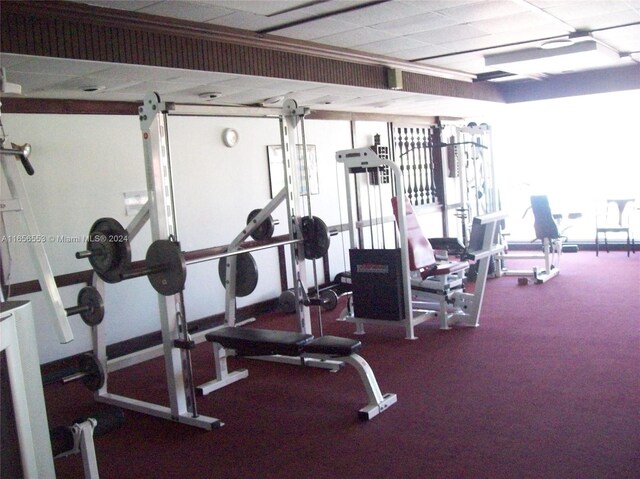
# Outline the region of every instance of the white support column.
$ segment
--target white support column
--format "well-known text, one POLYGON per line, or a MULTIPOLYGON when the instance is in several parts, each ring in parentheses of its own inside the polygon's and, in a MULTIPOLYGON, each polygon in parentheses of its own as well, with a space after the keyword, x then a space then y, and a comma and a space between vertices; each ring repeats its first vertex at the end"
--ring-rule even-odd
MULTIPOLYGON (((299 108, 294 100, 288 98, 283 105, 283 116, 280 122, 282 150, 283 154, 286 193, 286 201, 289 223, 289 235, 291 240, 302 240, 302 219, 300 215, 303 209, 302 203, 297 153, 297 145, 301 144, 302 148, 306 148, 306 141, 303 134, 299 144, 296 133, 299 126, 304 120, 304 116, 310 111, 306 108, 299 108)), ((303 304, 303 292, 300 282, 305 287, 307 287, 304 247, 300 241, 292 245, 291 252, 292 279, 296 300, 296 309, 299 322, 299 333, 312 334, 311 322, 309 308, 303 304)))

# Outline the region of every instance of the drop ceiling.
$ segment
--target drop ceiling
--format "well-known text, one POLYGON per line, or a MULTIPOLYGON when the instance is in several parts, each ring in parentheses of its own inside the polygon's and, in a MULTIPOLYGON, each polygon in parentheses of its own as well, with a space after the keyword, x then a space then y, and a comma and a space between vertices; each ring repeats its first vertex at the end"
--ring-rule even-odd
MULTIPOLYGON (((431 67, 434 75, 470 81, 481 80, 507 82, 534 81, 568 73, 561 68, 556 71, 528 71, 526 77, 486 66, 484 57, 524 49, 538 49, 545 41, 571 38, 576 42, 593 40, 613 53, 606 64, 580 65, 577 69, 613 68, 638 61, 640 49, 640 0, 257 0, 93 0, 76 2, 102 7, 184 20, 240 29, 262 35, 306 42, 380 59, 381 64, 393 65, 394 60, 405 69, 431 67)), ((282 97, 294 97, 300 104, 319 110, 418 115, 471 116, 485 112, 499 104, 490 102, 396 91, 222 73, 52 58, 0 53, 0 60, 10 82, 20 84, 26 97, 46 98, 140 101, 148 90, 157 91, 167 101, 229 105, 277 104, 282 97), (202 93, 212 94, 203 99, 202 93)))

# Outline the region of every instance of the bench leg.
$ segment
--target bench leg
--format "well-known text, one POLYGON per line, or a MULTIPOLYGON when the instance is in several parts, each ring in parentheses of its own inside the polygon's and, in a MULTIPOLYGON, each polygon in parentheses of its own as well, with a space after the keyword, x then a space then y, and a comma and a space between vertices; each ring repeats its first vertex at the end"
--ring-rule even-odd
POLYGON ((359 410, 359 418, 363 420, 369 420, 379 414, 392 405, 397 402, 397 395, 392 393, 382 394, 374 374, 368 363, 360 356, 356 354, 352 354, 351 356, 339 358, 341 360, 353 366, 358 372, 367 392, 369 402, 366 406, 359 410))
POLYGON ((217 343, 213 343, 214 355, 214 359, 216 374, 215 379, 201 385, 196 388, 197 394, 206 395, 216 390, 226 386, 241 379, 248 377, 248 369, 241 369, 231 372, 228 371, 227 358, 226 350, 217 343))

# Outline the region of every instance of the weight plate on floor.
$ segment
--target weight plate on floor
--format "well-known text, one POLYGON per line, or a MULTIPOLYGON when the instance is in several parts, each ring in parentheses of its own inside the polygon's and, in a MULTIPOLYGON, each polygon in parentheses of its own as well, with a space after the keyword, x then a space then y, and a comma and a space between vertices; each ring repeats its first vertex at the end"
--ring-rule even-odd
MULTIPOLYGON (((256 262, 250 253, 243 253, 235 256, 236 260, 236 297, 242 297, 247 296, 255 290, 258 280, 258 271, 256 262)), ((218 272, 221 283, 226 289, 226 282, 227 258, 221 258, 219 262, 218 272)))
MULTIPOLYGON (((254 240, 259 241, 268 239, 272 238, 275 228, 273 218, 270 216, 264 220, 250 235, 254 240)), ((262 210, 260 209, 253 209, 249 214, 247 218, 247 225, 249 225, 252 221, 262 210)))
POLYGON ((297 299, 294 290, 284 290, 280 295, 278 301, 279 310, 284 313, 292 313, 296 311, 297 299))
POLYGON ((84 306, 88 307, 88 310, 81 312, 80 315, 83 321, 89 326, 95 326, 101 323, 104 317, 104 303, 100 294, 96 288, 92 286, 88 286, 81 289, 78 295, 77 300, 78 306, 84 306))
POLYGON ((105 379, 104 371, 101 365, 91 353, 86 353, 78 356, 78 371, 85 374, 82 378, 83 383, 90 391, 97 391, 104 385, 105 379))
POLYGON ((100 218, 91 227, 87 244, 87 248, 92 254, 89 258, 90 263, 97 275, 106 282, 111 283, 116 283, 121 281, 120 272, 131 262, 131 253, 127 230, 116 220, 112 218, 100 218))
POLYGON ((186 263, 178 241, 168 240, 157 240, 153 242, 147 251, 145 264, 147 268, 153 271, 148 274, 148 278, 153 288, 160 294, 166 296, 170 296, 183 291, 186 280, 186 263))

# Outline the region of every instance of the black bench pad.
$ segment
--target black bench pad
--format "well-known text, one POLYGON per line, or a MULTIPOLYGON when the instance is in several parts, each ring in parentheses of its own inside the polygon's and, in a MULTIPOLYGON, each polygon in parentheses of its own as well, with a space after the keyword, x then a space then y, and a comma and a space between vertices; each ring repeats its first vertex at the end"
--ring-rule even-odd
POLYGON ((322 336, 322 337, 315 339, 304 345, 303 349, 303 353, 324 354, 339 357, 349 356, 361 349, 362 345, 361 341, 346 338, 331 336, 322 336))
POLYGON ((227 348, 234 349, 238 355, 250 356, 263 355, 276 355, 297 356, 301 353, 302 347, 314 339, 312 335, 293 332, 247 328, 225 327, 214 331, 205 335, 207 341, 219 343, 222 347, 227 348))
POLYGON ((248 328, 225 327, 209 333, 205 335, 206 341, 219 343, 224 348, 234 349, 239 356, 275 355, 298 356, 303 353, 328 355, 338 357, 348 356, 358 351, 362 346, 361 341, 332 336, 325 336, 315 339, 312 335, 286 331, 282 331, 248 328))

